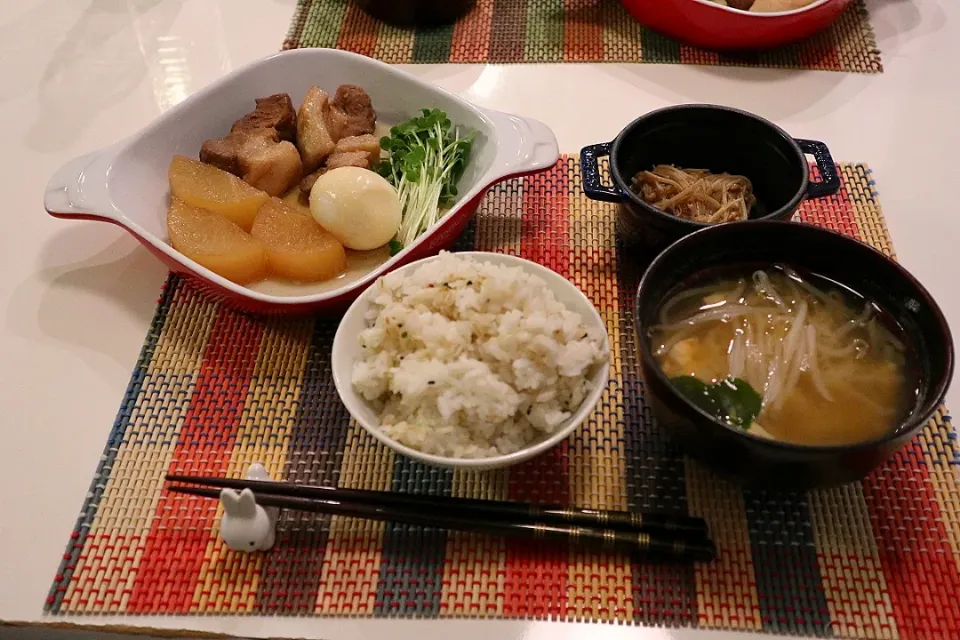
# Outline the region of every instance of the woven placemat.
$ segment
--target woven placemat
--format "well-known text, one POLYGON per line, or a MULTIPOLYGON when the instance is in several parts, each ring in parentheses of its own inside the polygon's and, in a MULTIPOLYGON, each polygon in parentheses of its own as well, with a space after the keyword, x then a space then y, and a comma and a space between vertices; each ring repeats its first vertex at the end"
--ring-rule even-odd
POLYGON ((722 54, 690 47, 639 25, 616 0, 478 0, 475 9, 456 24, 448 27, 415 30, 393 27, 373 19, 348 0, 299 0, 283 48, 324 47, 353 51, 391 63, 497 63, 634 62, 763 67, 873 73, 882 72, 881 58, 864 0, 857 0, 831 27, 801 43, 756 53, 722 54))
MULTIPOLYGON (((569 441, 528 463, 499 473, 463 473, 431 468, 393 454, 351 422, 334 389, 328 360, 336 321, 251 317, 217 305, 185 280, 170 278, 46 605, 54 613, 249 613, 306 615, 513 618, 606 621, 865 638, 960 638, 960 470, 956 440, 944 411, 913 442, 862 483, 800 496, 737 488, 684 457, 651 419, 639 378, 631 309, 638 274, 614 237, 615 206, 584 198, 576 159, 564 158, 550 171, 493 187, 458 247, 512 253, 542 263, 575 282, 600 310, 612 341, 612 379, 597 412, 569 441), (241 476, 252 461, 263 461, 275 478, 352 487, 506 499, 540 500, 609 509, 657 509, 705 516, 720 548, 718 561, 697 566, 640 565, 623 558, 404 526, 286 512, 281 515, 276 548, 261 554, 233 553, 218 541, 218 503, 163 493, 165 472, 241 476)), ((839 195, 802 204, 802 220, 842 231, 892 253, 870 172, 864 165, 841 165, 843 187, 839 195)))

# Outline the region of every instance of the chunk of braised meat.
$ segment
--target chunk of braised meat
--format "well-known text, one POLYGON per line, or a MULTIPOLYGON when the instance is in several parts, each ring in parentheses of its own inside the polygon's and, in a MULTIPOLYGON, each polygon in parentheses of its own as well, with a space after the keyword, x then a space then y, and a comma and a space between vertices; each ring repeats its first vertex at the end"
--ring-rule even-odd
POLYGON ((255 100, 256 109, 235 122, 231 128, 231 133, 247 132, 255 130, 270 129, 275 129, 280 140, 296 141, 297 131, 297 114, 289 94, 276 94, 255 100))
POLYGON ((322 167, 302 178, 299 184, 299 188, 301 192, 301 197, 309 197, 311 191, 318 178, 328 171, 327 167, 322 167))
POLYGON ((302 195, 308 196, 318 178, 328 171, 336 168, 349 166, 367 169, 372 169, 379 161, 379 143, 377 143, 375 151, 369 147, 369 142, 365 140, 361 142, 348 142, 343 147, 348 150, 340 151, 340 142, 351 141, 356 141, 362 138, 373 138, 373 136, 358 136, 344 139, 337 143, 337 150, 327 158, 326 165, 304 177, 300 182, 299 186, 302 195))
POLYGON ((346 137, 375 133, 376 114, 369 96, 363 89, 354 85, 340 85, 331 103, 328 121, 330 132, 335 140, 346 137))
MULTIPOLYGON (((362 153, 366 154, 367 160, 367 168, 372 169, 376 167, 380 161, 381 149, 379 140, 374 135, 368 134, 353 136, 342 138, 337 141, 333 155, 344 153, 362 153)), ((330 163, 328 159, 328 167, 330 163)))
POLYGON ((230 133, 223 138, 206 140, 201 147, 199 157, 201 161, 242 178, 243 172, 240 165, 240 154, 241 150, 251 138, 258 138, 275 143, 280 142, 275 128, 264 129, 230 133))
MULTIPOLYGON (((223 138, 206 140, 200 149, 200 160, 233 174, 242 177, 244 172, 240 164, 240 151, 253 138, 278 142, 282 140, 296 140, 297 119, 293 104, 288 94, 276 94, 255 100, 256 108, 234 123, 229 134, 223 138)), ((262 147, 266 143, 258 143, 262 147)))
POLYGON ((242 179, 252 186, 266 192, 272 196, 280 196, 288 191, 299 182, 302 176, 302 162, 297 148, 289 141, 278 141, 262 136, 250 135, 241 148, 238 156, 242 179))
POLYGON ((325 165, 304 177, 300 182, 299 188, 304 195, 308 195, 316 181, 323 174, 331 169, 343 166, 354 166, 372 170, 379 164, 381 150, 379 142, 374 135, 365 134, 365 135, 343 138, 336 143, 334 151, 326 160, 325 165))
POLYGON ((209 164, 229 173, 240 176, 239 161, 239 150, 247 135, 229 135, 219 139, 210 139, 204 142, 200 149, 199 158, 201 162, 209 164))
POLYGON ((370 166, 369 154, 362 151, 352 152, 334 153, 328 159, 326 165, 327 170, 331 170, 342 167, 357 167, 369 170, 370 166))
POLYGON ((299 109, 297 120, 297 145, 303 161, 303 168, 305 173, 313 173, 334 150, 336 141, 331 134, 328 123, 330 108, 329 97, 327 93, 318 87, 311 87, 299 109))

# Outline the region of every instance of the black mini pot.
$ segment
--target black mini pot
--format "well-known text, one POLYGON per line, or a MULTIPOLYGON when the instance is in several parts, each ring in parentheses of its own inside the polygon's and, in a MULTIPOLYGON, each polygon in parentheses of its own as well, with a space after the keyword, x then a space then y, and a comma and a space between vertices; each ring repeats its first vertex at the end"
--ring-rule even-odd
POLYGON ((475 0, 354 0, 359 7, 372 16, 385 22, 401 26, 419 26, 430 27, 451 24, 469 12, 475 5, 475 0))
POLYGON ((714 105, 680 105, 653 111, 637 119, 623 129, 613 142, 588 146, 581 150, 581 167, 584 193, 591 199, 621 203, 617 224, 618 234, 629 243, 658 249, 685 235, 712 225, 689 221, 661 211, 644 202, 630 188, 634 175, 660 164, 742 175, 751 180, 757 201, 750 214, 750 219, 788 220, 805 198, 816 198, 834 194, 840 189, 840 180, 830 153, 822 142, 794 139, 770 121, 740 110, 714 105), (614 184, 610 188, 602 184, 597 160, 608 155, 614 184), (820 182, 810 182, 806 154, 813 155, 822 177, 820 182))
POLYGON ((943 401, 953 374, 954 349, 950 331, 941 309, 923 286, 898 263, 861 242, 812 225, 788 222, 758 222, 746 224, 717 224, 681 239, 662 252, 647 269, 639 285, 636 299, 635 320, 646 395, 658 424, 695 457, 722 474, 751 485, 796 489, 826 487, 859 480, 909 442, 929 421, 943 401), (747 434, 701 410, 671 384, 652 354, 648 327, 658 323, 660 306, 679 285, 739 265, 770 265, 776 263, 786 264, 833 280, 877 303, 903 327, 908 348, 916 355, 920 381, 916 402, 904 420, 879 439, 845 446, 802 446, 747 434))

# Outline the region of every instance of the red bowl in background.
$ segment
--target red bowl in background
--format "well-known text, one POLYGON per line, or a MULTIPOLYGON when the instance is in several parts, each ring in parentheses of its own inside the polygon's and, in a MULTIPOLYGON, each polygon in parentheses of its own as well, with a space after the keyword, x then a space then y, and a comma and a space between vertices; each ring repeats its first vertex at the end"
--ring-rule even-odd
POLYGON ((771 48, 791 43, 812 36, 832 24, 849 6, 853 0, 817 0, 803 8, 790 11, 770 13, 753 13, 734 9, 706 0, 621 0, 622 5, 637 20, 645 26, 691 45, 711 50, 754 50, 771 48))

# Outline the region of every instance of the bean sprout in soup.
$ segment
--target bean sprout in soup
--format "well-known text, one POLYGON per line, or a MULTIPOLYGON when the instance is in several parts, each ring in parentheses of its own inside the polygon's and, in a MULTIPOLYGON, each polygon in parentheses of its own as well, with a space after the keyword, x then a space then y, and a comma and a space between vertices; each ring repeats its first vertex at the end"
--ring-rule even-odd
POLYGON ((893 431, 914 408, 920 376, 899 324, 875 304, 830 281, 779 265, 762 269, 746 269, 711 279, 698 278, 674 290, 660 309, 658 324, 648 330, 655 359, 677 389, 705 411, 750 433, 790 443, 809 445, 843 445, 879 438, 893 431))

